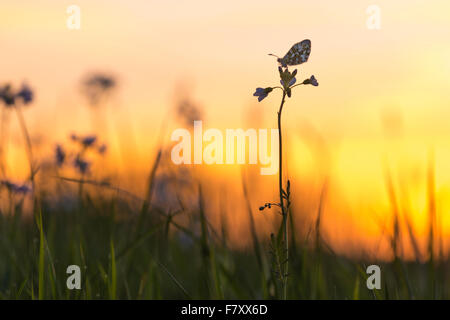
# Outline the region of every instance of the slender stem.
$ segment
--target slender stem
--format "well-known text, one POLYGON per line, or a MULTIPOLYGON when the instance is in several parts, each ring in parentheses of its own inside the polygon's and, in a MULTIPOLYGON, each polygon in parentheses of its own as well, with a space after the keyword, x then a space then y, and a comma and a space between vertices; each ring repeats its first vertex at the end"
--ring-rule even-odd
POLYGON ((37 206, 37 196, 35 180, 34 176, 35 174, 33 158, 32 145, 31 139, 27 128, 25 120, 21 111, 20 105, 15 104, 15 108, 16 112, 19 122, 26 144, 26 149, 29 162, 30 172, 30 180, 32 188, 32 194, 33 198, 32 203, 33 203, 32 212, 34 213, 37 206))
POLYGON ((3 178, 6 178, 6 163, 7 151, 7 137, 6 137, 8 129, 9 123, 9 110, 5 107, 6 108, 2 108, 2 111, 0 127, 0 168, 3 178))
POLYGON ((283 298, 285 301, 287 298, 287 284, 288 262, 289 255, 288 238, 288 226, 287 211, 284 205, 283 187, 282 162, 282 136, 281 121, 281 117, 286 95, 286 91, 283 91, 282 99, 278 113, 278 122, 279 144, 279 188, 280 206, 282 211, 283 221, 282 219, 283 227, 284 238, 285 252, 285 257, 284 268, 282 276, 283 298))
POLYGON ((305 84, 303 83, 300 83, 296 84, 290 87, 291 89, 298 86, 303 85, 305 84))
MULTIPOLYGON (((80 181, 78 190, 79 194, 79 200, 81 207, 83 204, 83 189, 85 177, 86 173, 80 168, 80 181)), ((79 158, 77 159, 82 159, 86 151, 87 147, 85 146, 83 146, 77 157, 79 158)))
POLYGON ((26 149, 30 167, 30 179, 33 184, 34 181, 34 175, 33 162, 32 145, 30 136, 22 113, 19 105, 16 105, 15 108, 16 112, 23 135, 26 143, 26 149))

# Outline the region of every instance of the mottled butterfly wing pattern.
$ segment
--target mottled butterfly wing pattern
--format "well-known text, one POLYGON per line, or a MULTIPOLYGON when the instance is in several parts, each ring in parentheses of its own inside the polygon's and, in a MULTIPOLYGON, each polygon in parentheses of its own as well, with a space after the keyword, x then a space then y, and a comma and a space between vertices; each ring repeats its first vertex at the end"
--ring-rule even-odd
POLYGON ((290 50, 287 53, 280 61, 283 66, 292 65, 298 65, 303 63, 307 61, 309 57, 311 50, 311 40, 307 39, 295 44, 294 44, 290 50))

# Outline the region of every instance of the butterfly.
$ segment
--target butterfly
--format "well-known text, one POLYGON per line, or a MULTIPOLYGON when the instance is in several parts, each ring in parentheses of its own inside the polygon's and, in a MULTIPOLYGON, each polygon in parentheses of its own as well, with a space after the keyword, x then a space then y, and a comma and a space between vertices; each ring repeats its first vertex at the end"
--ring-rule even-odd
POLYGON ((298 65, 308 61, 311 50, 311 42, 308 38, 302 41, 293 45, 283 58, 279 58, 279 57, 273 54, 269 54, 269 55, 277 57, 277 61, 284 67, 286 67, 289 65, 298 65))

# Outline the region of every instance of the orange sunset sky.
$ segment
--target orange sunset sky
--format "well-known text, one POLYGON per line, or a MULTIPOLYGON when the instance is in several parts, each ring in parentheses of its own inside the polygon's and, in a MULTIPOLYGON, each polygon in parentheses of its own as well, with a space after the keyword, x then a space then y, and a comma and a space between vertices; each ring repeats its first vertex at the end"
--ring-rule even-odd
MULTIPOLYGON (((276 60, 267 53, 284 55, 293 43, 311 38, 312 49, 309 61, 298 68, 298 81, 315 74, 320 86, 299 87, 288 101, 283 112, 287 153, 286 170, 298 193, 294 193, 299 207, 308 206, 314 216, 323 180, 328 176, 329 184, 324 214, 323 228, 329 243, 339 252, 352 253, 364 250, 375 252, 381 236, 379 221, 388 221, 391 210, 385 184, 384 164, 389 166, 402 207, 410 216, 418 236, 423 242, 427 234, 427 168, 430 161, 434 163, 437 210, 446 248, 450 242, 450 59, 450 3, 444 0, 426 1, 360 1, 228 1, 60 0, 2 0, 0 6, 0 84, 10 81, 18 85, 25 80, 36 92, 36 101, 24 112, 32 137, 44 146, 38 148, 41 155, 48 154, 57 141, 66 141, 70 132, 95 133, 89 109, 79 90, 80 81, 86 73, 96 70, 110 72, 119 78, 119 87, 103 115, 116 131, 109 142, 112 146, 109 160, 125 176, 149 171, 165 118, 170 120, 162 138, 169 143, 171 130, 180 125, 173 115, 173 105, 181 86, 202 109, 204 128, 275 128, 279 91, 258 104, 252 95, 256 87, 277 85, 279 81, 276 60), (73 4, 81 7, 81 30, 69 30, 66 25, 68 6, 73 4), (368 6, 373 4, 381 7, 381 30, 369 30, 366 25, 368 6), (114 142, 133 138, 134 143, 125 143, 126 157, 121 159, 114 150, 114 142)), ((27 167, 21 138, 13 135, 7 162, 13 179, 25 179, 27 167)), ((206 173, 221 181, 241 187, 239 168, 231 176, 224 168, 207 168, 206 173)), ((260 177, 261 181, 270 184, 267 194, 276 196, 275 177, 260 177)), ((254 197, 254 205, 270 199, 254 197)), ((244 222, 242 229, 236 227, 235 238, 246 228, 244 222)), ((380 249, 380 256, 387 257, 389 253, 380 249)))

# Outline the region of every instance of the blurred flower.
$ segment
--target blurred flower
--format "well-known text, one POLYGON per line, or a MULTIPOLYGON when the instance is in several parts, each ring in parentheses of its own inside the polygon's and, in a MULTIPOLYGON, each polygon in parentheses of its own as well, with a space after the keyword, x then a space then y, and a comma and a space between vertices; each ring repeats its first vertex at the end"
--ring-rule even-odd
POLYGON ((75 150, 69 147, 69 150, 65 149, 61 144, 56 144, 54 151, 54 155, 57 167, 60 167, 66 163, 70 163, 71 166, 77 171, 82 174, 90 173, 90 170, 92 166, 92 162, 89 158, 89 154, 93 152, 98 152, 98 154, 103 155, 107 150, 107 146, 105 143, 99 144, 97 135, 89 135, 83 136, 73 133, 69 136, 71 140, 76 143, 75 150))
POLYGON ((57 145, 55 149, 55 154, 56 162, 59 167, 63 165, 66 157, 66 154, 64 150, 61 145, 57 145))
POLYGON ((309 79, 305 79, 303 82, 303 84, 310 84, 314 86, 318 86, 319 85, 317 80, 314 76, 313 74, 309 79))
POLYGON ((114 79, 112 77, 104 75, 99 74, 93 76, 86 81, 85 84, 89 86, 96 86, 102 89, 103 90, 108 90, 114 87, 116 83, 114 79))
POLYGON ((183 122, 186 126, 191 127, 196 120, 202 120, 203 116, 203 109, 201 103, 197 101, 193 96, 193 92, 194 92, 192 83, 182 81, 177 83, 174 89, 174 105, 176 114, 178 119, 183 122))
POLYGON ((78 136, 76 134, 73 133, 70 135, 70 139, 73 141, 78 141, 78 136))
POLYGON ((11 107, 15 105, 16 99, 21 99, 24 104, 28 104, 32 102, 34 94, 30 87, 26 84, 24 83, 19 91, 15 93, 10 84, 7 84, 2 87, 0 87, 0 100, 2 100, 7 107, 11 107))
POLYGON ((273 88, 269 87, 265 88, 258 87, 257 89, 256 87, 255 93, 252 95, 258 97, 258 102, 260 102, 267 97, 270 92, 272 92, 273 88))
POLYGON ((8 189, 14 189, 12 188, 16 185, 15 184, 7 180, 2 180, 1 179, 0 184, 4 186, 8 189))
POLYGON ((84 147, 86 147, 86 148, 91 146, 96 142, 97 138, 97 137, 93 135, 91 136, 87 136, 81 139, 81 142, 84 147))
POLYGON ((83 137, 79 136, 74 133, 72 133, 70 137, 71 140, 75 142, 79 142, 84 148, 88 148, 94 145, 97 140, 97 136, 93 135, 88 135, 83 137))
POLYGON ((177 114, 180 118, 180 119, 184 120, 187 125, 193 125, 194 121, 203 119, 202 118, 202 112, 201 110, 196 103, 192 102, 189 97, 185 97, 179 101, 177 107, 177 114))
POLYGON ((20 98, 22 99, 24 104, 27 104, 32 102, 33 98, 33 92, 28 85, 24 83, 23 85, 22 83, 22 87, 16 95, 16 97, 20 98))
POLYGON ((107 145, 106 144, 102 144, 99 148, 98 146, 98 151, 101 155, 102 154, 106 153, 107 149, 107 145))
POLYGON ((21 194, 26 194, 30 192, 31 191, 31 187, 30 187, 26 185, 22 185, 20 186, 16 186, 14 192, 21 194))
POLYGON ((2 87, 0 87, 0 100, 3 101, 6 107, 12 107, 15 103, 15 97, 11 89, 11 85, 9 84, 7 84, 2 87))
POLYGON ((19 185, 12 182, 8 180, 1 180, 0 182, 0 186, 1 185, 5 187, 11 192, 13 193, 25 195, 31 191, 31 187, 25 184, 19 185))
POLYGON ((74 161, 74 166, 81 174, 85 174, 89 171, 90 163, 83 159, 82 159, 80 155, 77 155, 77 156, 74 161))
POLYGON ((100 73, 96 73, 98 74, 93 74, 87 77, 83 82, 82 86, 83 92, 88 99, 91 104, 95 105, 99 103, 100 99, 113 90, 117 85, 117 81, 110 75, 100 73))

